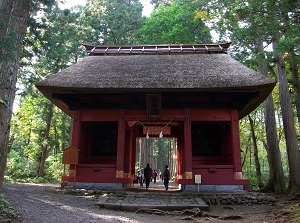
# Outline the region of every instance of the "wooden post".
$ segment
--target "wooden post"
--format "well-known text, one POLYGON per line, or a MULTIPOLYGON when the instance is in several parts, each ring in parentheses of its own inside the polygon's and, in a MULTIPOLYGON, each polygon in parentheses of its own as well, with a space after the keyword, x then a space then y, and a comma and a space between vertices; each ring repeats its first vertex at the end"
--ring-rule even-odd
POLYGON ((119 109, 119 115, 118 130, 118 134, 117 153, 117 163, 116 174, 116 178, 124 178, 124 157, 125 151, 124 153, 125 145, 125 119, 121 117, 125 115, 125 109, 119 109))
POLYGON ((76 148, 79 148, 80 138, 81 140, 80 134, 81 126, 80 115, 80 111, 76 111, 78 110, 74 111, 74 116, 72 128, 72 138, 71 145, 76 148))
POLYGON ((192 179, 192 148, 191 139, 192 141, 191 134, 191 120, 190 122, 191 110, 189 109, 184 109, 184 113, 187 118, 186 119, 184 122, 184 149, 185 157, 184 155, 185 163, 185 178, 188 179, 192 179))
POLYGON ((182 175, 182 137, 177 137, 177 173, 178 177, 180 175, 182 175))
POLYGON ((131 138, 132 142, 132 157, 131 168, 131 172, 134 176, 134 180, 135 178, 135 167, 137 150, 136 145, 137 147, 136 140, 134 129, 132 129, 132 137, 131 135, 132 139, 131 138))
POLYGON ((75 172, 74 170, 73 183, 75 189, 76 186, 76 177, 77 171, 77 167, 76 163, 74 168, 75 172))
MULTIPOLYGON (((65 176, 65 165, 68 164, 70 165, 69 172, 69 177, 73 177, 74 189, 76 185, 76 176, 77 172, 76 170, 78 162, 79 152, 80 151, 76 148, 71 146, 71 147, 66 148, 63 152, 63 157, 62 162, 64 166, 64 173, 63 173, 65 176), (74 169, 71 170, 71 165, 74 165, 74 169)), ((64 182, 61 183, 64 184, 64 182)))
POLYGON ((132 127, 130 130, 129 139, 130 140, 129 145, 129 152, 128 156, 129 162, 128 161, 129 166, 129 170, 128 173, 131 174, 132 174, 133 170, 132 169, 132 163, 134 159, 133 158, 133 154, 136 154, 133 151, 133 150, 135 147, 133 145, 133 141, 134 135, 132 127))
POLYGON ((234 171, 234 179, 242 179, 242 171, 241 158, 240 145, 239 126, 238 113, 237 109, 232 109, 231 112, 231 132, 232 150, 233 159, 234 171))

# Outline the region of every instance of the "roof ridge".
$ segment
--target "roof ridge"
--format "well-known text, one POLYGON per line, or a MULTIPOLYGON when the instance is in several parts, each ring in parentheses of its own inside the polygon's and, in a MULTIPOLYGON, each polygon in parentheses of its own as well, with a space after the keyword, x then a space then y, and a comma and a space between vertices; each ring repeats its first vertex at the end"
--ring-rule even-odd
POLYGON ((227 42, 223 43, 219 43, 197 44, 157 44, 151 45, 147 44, 141 45, 91 45, 93 44, 78 43, 85 47, 87 52, 89 56, 95 56, 116 55, 120 55, 155 54, 190 54, 192 53, 197 54, 201 53, 202 54, 210 54, 227 53, 227 50, 232 42, 227 42))

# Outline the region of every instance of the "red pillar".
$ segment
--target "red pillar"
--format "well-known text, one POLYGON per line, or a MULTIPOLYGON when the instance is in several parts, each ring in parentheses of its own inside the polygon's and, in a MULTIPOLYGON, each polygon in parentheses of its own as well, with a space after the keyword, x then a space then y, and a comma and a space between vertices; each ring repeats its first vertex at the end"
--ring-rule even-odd
POLYGON ((79 149, 80 137, 81 122, 80 117, 80 111, 75 111, 74 114, 72 130, 72 136, 71 145, 76 148, 79 149))
MULTIPOLYGON (((80 111, 75 111, 73 116, 72 129, 71 143, 72 147, 76 148, 76 149, 80 150, 80 144, 81 136, 80 138, 81 130, 81 117, 80 119, 81 114, 80 111)), ((76 175, 77 175, 76 170, 76 164, 70 164, 69 171, 69 177, 71 176, 73 182, 75 187, 76 175)), ((80 163, 83 161, 81 157, 79 155, 78 159, 78 163, 80 163)), ((62 175, 62 181, 66 180, 65 179, 64 175, 63 177, 62 175)), ((64 166, 64 174, 65 172, 65 164, 64 166)), ((65 156, 65 154, 62 155, 65 156)), ((68 179, 67 181, 69 181, 68 179)))
POLYGON ((182 134, 179 135, 181 136, 177 136, 177 173, 178 179, 182 179, 183 169, 183 165, 182 148, 182 134))
POLYGON ((182 163, 182 145, 181 140, 182 142, 181 138, 177 137, 177 174, 180 175, 182 174, 182 165, 181 167, 182 163))
POLYGON ((239 127, 238 110, 236 109, 232 109, 231 112, 231 132, 232 150, 233 157, 234 171, 234 179, 242 179, 242 171, 240 145, 239 127))
POLYGON ((132 156, 131 171, 133 172, 131 172, 134 176, 133 176, 135 180, 135 170, 136 156, 136 150, 137 152, 136 143, 136 138, 134 129, 132 129, 132 138, 133 136, 132 141, 132 156))
POLYGON ((191 133, 191 123, 190 119, 191 113, 191 109, 184 109, 184 113, 186 117, 186 119, 184 122, 184 156, 185 162, 184 160, 185 166, 185 179, 191 179, 193 178, 192 173, 192 145, 191 140, 192 142, 191 133))
POLYGON ((125 109, 119 109, 119 118, 120 116, 118 123, 118 134, 117 153, 117 163, 116 174, 116 178, 124 178, 124 161, 125 137, 125 119, 124 119, 121 117, 125 115, 125 109))
POLYGON ((134 162, 133 155, 134 153, 135 155, 134 149, 134 145, 133 143, 134 139, 134 135, 133 128, 130 128, 130 132, 129 136, 130 134, 129 151, 128 157, 129 159, 129 173, 130 175, 134 174, 133 170, 135 170, 131 167, 133 167, 132 163, 134 162))

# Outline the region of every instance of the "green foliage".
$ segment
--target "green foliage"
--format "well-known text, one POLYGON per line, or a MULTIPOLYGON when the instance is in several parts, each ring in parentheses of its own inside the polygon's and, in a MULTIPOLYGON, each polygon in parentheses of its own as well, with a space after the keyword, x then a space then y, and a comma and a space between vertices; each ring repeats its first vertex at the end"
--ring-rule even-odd
MULTIPOLYGON (((117 1, 107 0, 105 1, 89 1, 86 7, 78 7, 73 10, 61 10, 52 3, 48 7, 42 8, 39 1, 34 1, 33 7, 34 11, 31 15, 28 23, 29 27, 24 43, 23 57, 19 77, 21 101, 20 108, 13 118, 11 132, 12 137, 11 150, 7 167, 6 178, 13 181, 34 182, 54 180, 60 180, 62 169, 61 161, 62 149, 68 146, 70 126, 70 118, 56 108, 52 115, 49 137, 45 139, 45 130, 49 113, 49 102, 37 90, 33 84, 59 71, 76 62, 78 57, 84 56, 77 42, 87 42, 96 43, 100 41, 104 44, 128 44, 137 42, 136 37, 136 32, 143 24, 145 19, 142 15, 142 4, 138 1, 117 1), (48 152, 45 167, 45 178, 37 177, 40 166, 42 144, 46 141, 48 145, 48 152), (44 11, 38 14, 37 11, 44 11)), ((160 139, 157 143, 161 150, 157 150, 158 157, 162 157, 161 166, 168 162, 168 143, 160 139)), ((199 22, 204 15, 198 12, 190 15, 195 24, 202 25, 199 22)), ((174 30, 174 35, 181 30, 184 26, 177 26, 174 30)), ((187 18, 182 12, 181 19, 187 18)), ((185 12, 189 9, 186 4, 185 12)))
POLYGON ((164 170, 164 165, 168 164, 168 160, 169 146, 168 142, 169 140, 165 138, 159 138, 155 139, 154 147, 156 148, 156 151, 158 163, 159 166, 157 167, 160 168, 162 170, 164 170))
POLYGON ((210 30, 204 23, 203 21, 206 17, 204 12, 200 10, 200 6, 198 1, 190 0, 188 1, 175 1, 167 5, 160 5, 157 10, 155 10, 147 20, 143 27, 139 31, 140 40, 139 41, 140 43, 151 44, 159 44, 200 43, 207 43, 211 42, 210 30))
MULTIPOLYGON (((82 42, 98 44, 121 44, 144 43, 148 44, 177 43, 207 43, 211 41, 210 31, 204 22, 216 22, 212 25, 220 35, 220 40, 233 40, 232 53, 235 58, 249 67, 256 70, 259 57, 256 52, 255 43, 256 38, 262 39, 266 45, 270 45, 274 37, 281 35, 276 50, 286 55, 286 67, 291 68, 289 63, 290 49, 294 47, 297 65, 300 61, 299 54, 299 6, 297 1, 239 1, 175 0, 171 1, 159 0, 152 1, 157 7, 150 17, 146 19, 142 15, 142 4, 138 1, 90 0, 85 7, 78 7, 71 10, 61 10, 55 6, 54 0, 48 1, 35 0, 32 4, 32 10, 25 40, 18 80, 19 82, 20 109, 14 114, 11 127, 11 142, 6 175, 6 180, 30 182, 46 182, 60 179, 62 168, 61 161, 62 149, 67 147, 69 142, 70 118, 56 108, 54 108, 49 137, 45 139, 45 129, 47 117, 49 113, 49 103, 35 87, 34 84, 76 62, 78 58, 83 57, 84 53, 77 42, 82 42), (41 156, 41 148, 44 141, 48 142, 48 150, 44 178, 37 177, 41 156)), ((252 185, 256 188, 255 169, 249 123, 245 119, 240 122, 240 132, 244 177, 250 179, 252 185)), ((263 182, 267 182, 269 170, 267 154, 264 145, 266 141, 263 108, 260 107, 250 115, 255 122, 255 129, 259 150, 259 160, 261 165, 263 182)), ((273 94, 277 118, 277 129, 286 179, 288 172, 288 164, 283 131, 278 89, 274 89, 273 94)), ((154 140, 155 152, 161 167, 168 163, 167 159, 170 147, 164 138, 154 140)), ((269 64, 270 76, 274 77, 274 69, 273 52, 265 52, 269 64)), ((0 48, 4 45, 9 49, 12 45, 12 38, 0 42, 0 48)), ((294 85, 291 81, 290 93, 295 94, 294 85)), ((288 79, 292 80, 290 72, 287 68, 288 79)), ((6 104, 4 100, 0 98, 0 104, 6 104)), ((5 25, 2 20, 0 25, 5 25)))
POLYGON ((63 172, 62 157, 62 153, 60 153, 56 155, 50 155, 46 160, 46 176, 51 177, 51 180, 58 182, 62 179, 61 178, 63 172))
MULTIPOLYGON (((48 103, 45 98, 40 96, 35 98, 31 97, 25 98, 19 111, 15 115, 13 119, 11 133, 15 140, 12 144, 7 164, 7 176, 8 176, 15 181, 24 180, 35 181, 40 179, 36 179, 40 163, 41 149, 44 138, 45 115, 46 113, 44 103, 48 103)), ((46 173, 45 178, 49 181, 58 181, 61 176, 62 172, 61 155, 62 157, 62 149, 67 147, 69 139, 70 119, 56 108, 53 117, 53 126, 50 131, 50 136, 48 140, 49 147, 48 152, 49 155, 46 161, 46 173)))
MULTIPOLYGON (((266 56, 268 64, 268 68, 271 77, 275 79, 276 73, 274 66, 274 51, 285 55, 285 63, 288 79, 294 81, 294 86, 290 85, 290 92, 297 92, 297 85, 299 85, 299 77, 293 79, 291 70, 288 70, 290 61, 294 51, 299 52, 299 22, 295 22, 299 19, 299 5, 298 1, 232 1, 228 0, 220 1, 207 1, 207 10, 217 18, 213 26, 220 34, 220 39, 230 40, 234 41, 233 50, 236 53, 229 52, 238 60, 253 69, 258 70, 258 65, 262 57, 266 56), (274 40, 278 40, 280 44, 276 44, 276 49, 265 48, 265 53, 258 49, 258 43, 262 43, 266 46, 271 46, 274 40)), ((249 127, 245 123, 241 122, 241 140, 242 150, 248 153, 242 154, 244 161, 244 172, 250 178, 256 175, 251 150, 252 147, 248 132, 249 127)), ((276 112, 278 137, 284 172, 286 176, 288 173, 288 164, 285 141, 282 127, 283 123, 280 107, 278 90, 276 87, 273 93, 276 112)), ((267 162, 264 143, 266 143, 264 127, 264 118, 257 117, 255 111, 253 120, 257 120, 255 128, 255 132, 257 136, 259 151, 259 160, 262 165, 266 165, 267 162)), ((299 63, 299 54, 295 53, 295 60, 299 63)), ((294 115, 299 110, 294 108, 294 115)), ((263 180, 266 179, 263 172, 263 180)), ((269 172, 268 167, 265 171, 269 172)), ((298 75, 294 73, 294 77, 298 75)))
POLYGON ((4 223, 8 223, 16 221, 19 217, 16 211, 15 210, 9 203, 1 194, 0 196, 0 222, 4 223))
POLYGON ((35 157, 28 157, 25 153, 22 157, 19 153, 15 151, 11 151, 8 157, 6 173, 6 175, 10 177, 8 178, 14 181, 19 181, 20 179, 24 180, 36 177, 37 175, 37 171, 38 165, 37 161, 33 159, 35 157))
MULTIPOLYGON (((249 119, 245 118, 240 121, 240 140, 242 161, 244 178, 250 180, 251 185, 254 189, 258 189, 256 174, 256 169, 255 165, 253 144, 250 128, 249 119)), ((267 152, 264 145, 266 142, 264 119, 263 107, 262 105, 249 115, 252 117, 255 130, 256 141, 258 148, 258 154, 261 171, 262 183, 266 184, 269 178, 269 172, 268 157, 267 152)))
POLYGON ((88 38, 83 39, 88 43, 99 44, 131 44, 136 42, 136 32, 143 24, 145 19, 142 15, 143 7, 139 0, 134 0, 130 1, 122 0, 117 1, 111 0, 100 1, 96 0, 92 0, 87 3, 87 5, 81 13, 80 22, 83 30, 79 32, 83 34, 88 38))
MULTIPOLYGON (((40 183, 59 182, 62 174, 61 154, 57 158, 52 155, 48 157, 47 162, 47 169, 45 177, 37 177, 37 171, 39 167, 39 163, 34 159, 36 157, 28 157, 25 155, 20 155, 17 151, 13 151, 9 154, 6 173, 6 182, 12 182, 35 183, 40 183)), ((29 149, 28 153, 32 152, 29 149)))
POLYGON ((21 68, 19 74, 19 84, 21 91, 20 109, 13 116, 11 128, 11 138, 13 138, 10 148, 11 152, 7 164, 6 179, 14 181, 31 182, 41 182, 58 181, 62 172, 61 157, 62 149, 67 147, 69 142, 70 120, 63 112, 53 107, 52 103, 47 100, 34 86, 40 79, 56 73, 76 61, 82 54, 78 49, 78 42, 80 38, 78 34, 78 28, 75 24, 79 15, 79 13, 53 8, 54 9, 31 17, 30 23, 32 26, 27 33, 23 55, 27 57, 22 59, 21 68), (45 175, 42 177, 37 177, 41 166, 41 154, 44 142, 47 142, 47 155, 48 159, 45 163, 45 175), (46 135, 46 128, 50 121, 50 130, 49 135, 46 135), (34 60, 29 59, 34 58, 34 60))

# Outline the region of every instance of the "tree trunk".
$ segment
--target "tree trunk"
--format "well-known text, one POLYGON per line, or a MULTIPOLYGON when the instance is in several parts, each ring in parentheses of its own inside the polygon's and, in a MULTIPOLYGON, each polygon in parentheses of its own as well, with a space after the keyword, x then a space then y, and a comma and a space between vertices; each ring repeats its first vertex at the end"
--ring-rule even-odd
POLYGON ((177 141, 175 138, 172 138, 173 149, 174 153, 173 161, 174 165, 173 163, 174 169, 173 176, 177 176, 178 172, 177 169, 178 171, 178 156, 177 152, 178 154, 177 141))
POLYGON ((285 185, 283 171, 281 156, 279 146, 279 142, 276 129, 276 125, 275 112, 273 99, 271 94, 264 102, 265 121, 267 142, 265 145, 266 150, 268 154, 269 172, 269 181, 261 191, 266 192, 272 192, 281 193, 285 191, 285 185))
MULTIPOLYGON (((279 147, 276 125, 275 110, 272 95, 271 93, 264 102, 264 113, 265 125, 266 131, 267 145, 266 149, 268 154, 269 172, 269 179, 265 187, 260 190, 265 191, 270 191, 278 193, 281 193, 285 191, 285 187, 284 180, 282 163, 281 159, 281 155, 279 147)), ((263 45, 262 40, 256 38, 256 45, 258 53, 258 68, 260 73, 268 77, 267 63, 264 54, 263 49, 263 45)))
POLYGON ((42 153, 40 162, 39 173, 38 173, 40 177, 43 177, 44 175, 45 163, 47 156, 47 150, 49 143, 48 144, 49 139, 51 124, 53 115, 54 105, 51 103, 47 102, 46 109, 47 114, 46 117, 46 126, 44 135, 44 139, 42 143, 42 153))
POLYGON ((299 74, 297 61, 295 53, 294 48, 291 48, 288 54, 289 56, 290 65, 290 69, 292 76, 292 82, 293 86, 295 103, 297 115, 298 123, 300 126, 300 89, 299 74))
POLYGON ((0 135, 0 191, 2 188, 8 152, 8 146, 13 103, 15 95, 17 76, 19 66, 20 52, 22 45, 22 41, 26 31, 26 27, 30 6, 31 0, 14 1, 10 0, 2 0, 0 3, 0 65, 0 135), (6 42, 11 42, 11 45, 7 45, 6 42))
POLYGON ((254 125, 253 119, 252 119, 250 115, 248 115, 248 117, 250 125, 251 135, 253 144, 254 154, 254 158, 256 171, 257 183, 259 188, 262 188, 264 186, 262 180, 261 174, 261 170, 259 160, 258 154, 257 139, 255 134, 254 125))
MULTIPOLYGON (((289 181, 288 192, 291 194, 299 193, 300 189, 300 172, 299 151, 297 138, 296 131, 294 123, 294 120, 290 98, 286 73, 283 57, 280 53, 276 53, 276 64, 277 76, 279 87, 279 94, 282 113, 283 124, 285 137, 286 141, 286 147, 288 156, 289 166, 289 181)), ((275 50, 277 43, 278 42, 274 41, 273 46, 275 50)))

